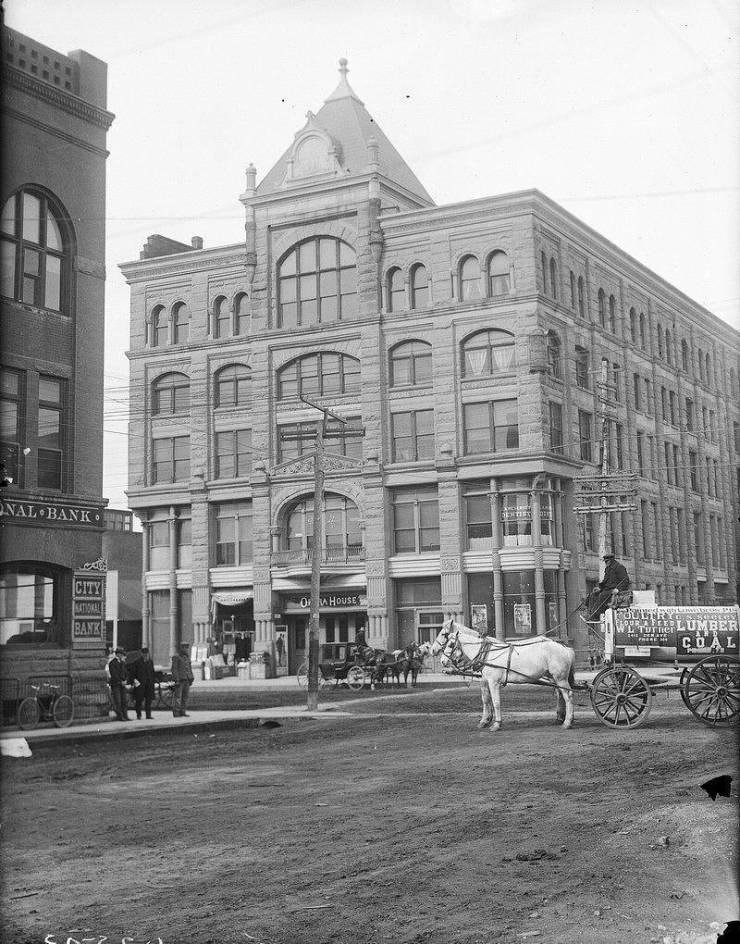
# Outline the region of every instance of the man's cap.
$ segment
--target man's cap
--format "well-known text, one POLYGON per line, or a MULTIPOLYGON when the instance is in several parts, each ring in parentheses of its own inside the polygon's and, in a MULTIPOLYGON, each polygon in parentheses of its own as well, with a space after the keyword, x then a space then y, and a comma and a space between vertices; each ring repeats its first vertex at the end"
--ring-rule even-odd
POLYGON ((615 557, 616 556, 612 553, 608 553, 603 556, 604 561, 605 560, 610 559, 615 557))
POLYGON ((149 653, 149 648, 147 647, 142 647, 141 650, 142 653, 149 653))
POLYGON ((115 652, 115 654, 121 653, 125 653, 126 650, 122 647, 118 646, 120 647, 116 647, 115 652))
POLYGON ((190 644, 186 642, 182 642, 180 645, 180 649, 189 650, 190 646, 190 644))

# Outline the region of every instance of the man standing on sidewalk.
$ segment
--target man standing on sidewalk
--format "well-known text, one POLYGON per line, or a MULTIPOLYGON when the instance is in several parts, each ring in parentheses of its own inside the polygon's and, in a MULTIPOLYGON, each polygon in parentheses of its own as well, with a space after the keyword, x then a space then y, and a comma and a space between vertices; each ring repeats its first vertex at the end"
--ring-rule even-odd
POLYGON ((186 711, 189 691, 194 679, 189 652, 190 647, 188 643, 181 643, 179 653, 173 654, 171 672, 175 686, 173 704, 173 717, 189 717, 186 711))
POLYGON ((126 688, 127 676, 127 668, 125 662, 125 650, 121 647, 117 647, 115 651, 115 657, 108 663, 109 681, 114 708, 117 720, 128 721, 128 693, 126 688))

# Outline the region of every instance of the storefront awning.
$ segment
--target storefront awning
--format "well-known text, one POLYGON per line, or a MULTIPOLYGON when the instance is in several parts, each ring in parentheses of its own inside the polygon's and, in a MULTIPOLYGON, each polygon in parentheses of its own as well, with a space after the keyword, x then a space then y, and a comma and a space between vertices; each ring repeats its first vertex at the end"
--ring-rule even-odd
POLYGON ((235 606, 244 603, 253 599, 254 595, 253 590, 246 590, 242 591, 235 591, 231 592, 225 591, 212 592, 212 602, 226 606, 235 606))

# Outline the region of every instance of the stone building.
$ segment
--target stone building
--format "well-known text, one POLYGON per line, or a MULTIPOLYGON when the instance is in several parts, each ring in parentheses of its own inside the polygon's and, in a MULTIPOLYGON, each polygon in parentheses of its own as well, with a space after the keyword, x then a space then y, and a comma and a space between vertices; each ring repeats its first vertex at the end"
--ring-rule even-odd
POLYGON ((103 574, 100 560, 103 525, 102 470, 105 206, 106 134, 114 116, 106 110, 107 65, 82 50, 63 55, 7 27, 2 36, 2 257, 0 343, 1 460, 10 483, 0 494, 0 641, 4 677, 103 675, 103 574))
POLYGON ((286 671, 303 659, 312 548, 313 449, 317 413, 298 398, 304 394, 345 419, 327 424, 320 642, 350 641, 361 626, 375 647, 393 647, 432 635, 447 613, 507 638, 551 630, 583 650, 582 625, 573 611, 599 573, 595 521, 575 513, 577 476, 597 472, 603 418, 607 421, 610 466, 638 473, 635 509, 611 514, 608 539, 638 587, 655 589, 661 603, 729 601, 735 598, 738 440, 738 333, 534 189, 437 207, 349 85, 343 60, 337 87, 258 185, 251 164, 245 178, 246 242, 211 249, 151 236, 139 260, 121 265, 131 289, 131 411, 143 420, 131 427, 129 501, 144 523, 144 633, 162 662, 180 638, 197 642, 251 633, 256 658, 287 646, 286 671))

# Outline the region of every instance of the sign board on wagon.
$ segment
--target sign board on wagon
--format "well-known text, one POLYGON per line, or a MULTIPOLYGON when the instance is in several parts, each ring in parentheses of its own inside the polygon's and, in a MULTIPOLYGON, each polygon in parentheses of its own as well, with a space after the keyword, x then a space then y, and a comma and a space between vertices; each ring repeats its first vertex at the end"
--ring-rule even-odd
POLYGON ((738 637, 740 630, 740 611, 737 606, 657 606, 653 607, 632 607, 614 610, 615 640, 616 646, 675 648, 677 655, 696 656, 700 658, 716 654, 738 655, 738 637))

